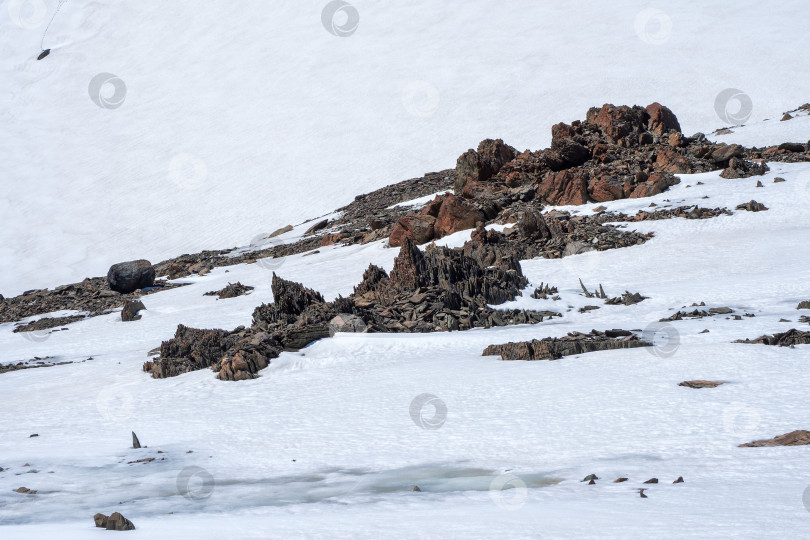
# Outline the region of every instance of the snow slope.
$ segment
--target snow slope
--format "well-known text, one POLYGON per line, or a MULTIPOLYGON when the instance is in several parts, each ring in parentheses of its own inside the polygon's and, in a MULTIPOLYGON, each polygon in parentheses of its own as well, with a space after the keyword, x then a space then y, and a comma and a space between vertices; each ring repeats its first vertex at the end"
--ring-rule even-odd
MULTIPOLYGON (((565 317, 537 325, 423 335, 342 335, 318 342, 298 353, 283 353, 256 381, 218 382, 209 370, 154 381, 140 370, 147 352, 173 333, 176 325, 231 328, 249 322, 253 306, 271 299, 270 270, 258 263, 217 269, 207 276, 183 279, 193 285, 145 297, 148 310, 139 322, 122 323, 117 313, 72 324, 69 330, 29 339, 0 324, 0 347, 7 362, 51 355, 76 364, 0 374, 3 413, 0 432, 0 535, 4 538, 85 538, 94 534, 93 513, 120 511, 137 525, 131 538, 493 538, 803 537, 810 534, 808 448, 737 448, 738 444, 810 426, 805 405, 810 345, 788 349, 731 343, 735 340, 798 327, 795 304, 810 297, 806 240, 810 219, 810 164, 772 164, 772 171, 762 179, 723 180, 717 172, 682 176, 682 183, 655 198, 604 203, 609 209, 633 213, 651 203, 729 207, 756 198, 770 210, 697 221, 677 219, 629 225, 657 235, 644 245, 557 260, 537 259, 521 263, 532 284, 521 299, 506 305, 561 310, 565 317), (738 321, 721 317, 675 322, 673 339, 654 348, 596 353, 549 362, 504 362, 480 353, 489 344, 609 328, 643 329, 686 305, 700 301, 756 316, 738 321), (601 283, 610 295, 637 290, 650 299, 633 306, 607 306, 582 314, 576 308, 595 302, 580 295, 578 277, 591 286, 601 283), (439 429, 423 429, 408 411, 414 398, 425 393, 436 395, 446 407, 446 419, 439 429), (238 280, 257 288, 248 296, 220 301, 202 294, 238 280), (527 292, 542 281, 559 286, 561 301, 532 300, 527 292), (687 378, 728 381, 716 390, 694 390, 676 386, 687 378), (636 491, 651 476, 661 479, 642 500, 636 491), (130 449, 131 429, 148 448, 130 449), (578 481, 593 472, 601 479, 594 487, 578 481), (35 496, 13 493, 20 485, 40 491, 35 496), (128 464, 149 456, 156 462, 128 464)), ((370 261, 390 270, 396 251, 380 242, 363 246, 321 248, 319 254, 286 258, 275 272, 332 296, 349 293, 370 261)), ((468 230, 445 239, 456 246, 470 236, 468 230)), ((571 209, 589 213, 595 204, 571 209)))
MULTIPOLYGON (((519 149, 547 146, 552 123, 583 118, 589 107, 607 102, 644 105, 657 100, 674 109, 687 133, 731 124, 718 117, 714 99, 725 88, 741 88, 751 101, 750 122, 777 117, 786 108, 806 102, 807 77, 801 54, 808 46, 803 0, 791 0, 763 6, 757 1, 682 3, 628 0, 554 3, 522 0, 495 8, 490 1, 446 2, 415 0, 405 3, 353 1, 360 24, 347 38, 331 34, 321 22, 326 0, 211 2, 103 1, 63 3, 44 44, 54 50, 48 58, 36 62, 43 30, 57 4, 56 0, 3 0, 0 9, 0 124, 0 293, 10 297, 28 289, 78 281, 89 275, 103 275, 113 262, 144 257, 155 261, 182 253, 247 244, 257 234, 328 212, 362 192, 453 165, 457 156, 486 137, 501 137, 519 149), (95 90, 92 101, 88 87, 104 72, 118 78, 95 90)), ((353 22, 343 13, 336 16, 338 26, 353 22)))

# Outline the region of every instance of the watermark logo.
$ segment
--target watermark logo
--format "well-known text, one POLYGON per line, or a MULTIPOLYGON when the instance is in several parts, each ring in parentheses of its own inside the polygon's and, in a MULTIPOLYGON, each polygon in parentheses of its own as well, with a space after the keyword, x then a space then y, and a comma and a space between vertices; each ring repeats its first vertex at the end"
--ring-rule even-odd
POLYGON ((652 344, 648 349, 652 355, 662 358, 668 358, 674 355, 677 351, 680 345, 680 334, 674 326, 668 323, 656 322, 647 326, 642 333, 642 340, 652 344))
POLYGON ((127 87, 123 80, 115 75, 108 73, 99 73, 91 79, 88 89, 89 96, 94 103, 101 108, 108 109, 116 109, 122 106, 125 100, 127 92, 127 87))
MULTIPOLYGON (((283 245, 283 241, 277 239, 271 238, 266 234, 262 234, 253 238, 250 243, 248 249, 251 251, 258 251, 273 250, 276 246, 283 245)), ((271 254, 271 255, 257 259, 255 264, 260 268, 270 271, 275 271, 283 265, 286 259, 284 256, 277 257, 271 254)))
POLYGON ((410 415, 414 423, 421 428, 428 430, 436 430, 442 427, 446 420, 447 414, 447 407, 444 401, 432 394, 424 393, 414 398, 410 405, 410 415), (432 416, 425 416, 425 409, 432 410, 432 416))
POLYGON ((746 93, 741 90, 733 88, 729 88, 720 92, 715 99, 715 110, 718 116, 722 121, 732 125, 741 125, 746 123, 750 117, 753 109, 753 103, 750 97, 746 93))
POLYGON ((672 34, 673 24, 671 19, 667 13, 657 8, 649 8, 639 12, 636 16, 634 25, 637 36, 643 41, 648 44, 657 46, 666 43, 670 38, 672 34))
POLYGON ((354 34, 358 27, 360 18, 358 10, 352 5, 342 0, 333 0, 324 6, 321 16, 323 27, 330 33, 339 37, 348 37, 354 34))
POLYGON ((808 485, 805 489, 802 496, 802 501, 805 508, 809 513, 810 511, 810 485, 808 485))
POLYGON ((186 189, 193 190, 199 188, 205 181, 208 175, 208 168, 204 161, 199 157, 190 153, 182 153, 174 156, 170 161, 168 169, 168 175, 170 180, 179 187, 186 189))
POLYGON ((402 102, 407 112, 414 116, 422 118, 428 118, 434 115, 438 108, 440 100, 439 92, 437 88, 428 82, 419 80, 420 81, 414 81, 405 86, 402 93, 402 102))
POLYGON ((178 492, 189 500, 200 501, 204 500, 210 497, 214 490, 215 486, 215 481, 213 475, 204 468, 196 466, 190 466, 185 468, 178 474, 177 481, 177 486, 178 492))
POLYGON ((25 339, 37 343, 46 341, 50 337, 51 331, 49 330, 35 330, 33 331, 25 331, 17 332, 25 339))
POLYGON ((722 415, 722 420, 725 431, 737 438, 746 439, 753 437, 757 429, 761 423, 761 417, 758 411, 744 403, 739 402, 735 402, 724 408, 722 415))
POLYGON ((511 511, 517 510, 524 506, 528 495, 528 491, 526 483, 519 477, 513 474, 503 474, 493 479, 490 485, 489 494, 492 501, 500 508, 511 511))
POLYGON ((7 7, 12 22, 17 26, 24 29, 35 29, 42 25, 46 18, 48 10, 44 0, 10 0, 7 7))
POLYGON ((96 400, 96 408, 100 415, 106 420, 112 422, 123 422, 132 418, 134 411, 134 399, 132 394, 128 391, 120 386, 110 386, 102 389, 99 393, 96 400))

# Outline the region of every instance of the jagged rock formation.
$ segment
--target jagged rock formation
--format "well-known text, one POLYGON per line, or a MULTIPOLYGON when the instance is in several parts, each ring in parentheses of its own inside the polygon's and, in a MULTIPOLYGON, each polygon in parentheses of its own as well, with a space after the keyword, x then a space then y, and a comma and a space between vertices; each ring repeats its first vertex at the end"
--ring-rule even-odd
POLYGON ((293 351, 340 331, 383 332, 431 332, 540 322, 560 314, 548 311, 496 310, 488 306, 514 299, 528 283, 515 257, 504 257, 500 266, 486 267, 460 249, 429 246, 424 253, 406 236, 390 276, 377 266, 370 265, 352 295, 327 302, 320 293, 274 275, 272 285, 275 302, 255 308, 251 328, 240 327, 232 332, 221 330, 197 330, 180 325, 173 339, 163 342, 158 359, 144 363, 144 370, 159 378, 174 376, 194 370, 211 367, 221 380, 243 380, 252 378, 284 350, 293 351))
POLYGON ((488 346, 483 352, 483 356, 499 355, 504 360, 555 360, 565 356, 598 351, 651 346, 652 344, 644 341, 631 332, 622 330, 610 330, 603 332, 593 330, 588 334, 573 332, 561 338, 548 338, 523 342, 510 342, 505 344, 488 346))
POLYGON ((810 332, 801 331, 796 329, 791 329, 783 333, 777 333, 773 335, 764 335, 753 340, 746 339, 744 340, 736 340, 735 343, 760 344, 776 346, 786 346, 790 347, 801 344, 810 344, 810 332))

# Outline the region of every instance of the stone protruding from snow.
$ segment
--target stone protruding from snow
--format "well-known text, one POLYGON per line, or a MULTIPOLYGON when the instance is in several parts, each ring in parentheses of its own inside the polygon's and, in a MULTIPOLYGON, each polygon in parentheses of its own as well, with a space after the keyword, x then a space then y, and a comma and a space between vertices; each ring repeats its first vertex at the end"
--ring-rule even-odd
POLYGON ((137 313, 142 310, 146 310, 145 306, 141 300, 133 299, 135 300, 127 300, 123 308, 121 313, 121 317, 122 321, 127 322, 136 321, 141 319, 141 315, 137 313))
POLYGON ((133 523, 118 512, 115 512, 109 516, 100 513, 94 514, 94 522, 96 527, 114 531, 124 531, 135 530, 135 527, 133 523))
POLYGON ((764 447, 787 446, 791 446, 810 445, 810 431, 804 430, 798 430, 775 437, 771 439, 760 440, 739 445, 739 447, 764 447))
POLYGON ((555 360, 566 356, 591 352, 652 346, 631 332, 622 330, 614 330, 603 332, 594 330, 588 334, 573 332, 561 338, 548 338, 523 342, 511 342, 500 345, 490 345, 483 352, 482 356, 494 356, 499 355, 504 360, 555 360))
POLYGON ((127 294, 139 289, 153 286, 155 279, 155 271, 150 262, 146 260, 137 260, 114 264, 110 268, 107 275, 107 281, 111 290, 124 294, 127 294))
POLYGON ((344 313, 340 313, 329 321, 329 333, 332 337, 337 333, 362 333, 367 331, 367 325, 361 318, 355 315, 344 313))

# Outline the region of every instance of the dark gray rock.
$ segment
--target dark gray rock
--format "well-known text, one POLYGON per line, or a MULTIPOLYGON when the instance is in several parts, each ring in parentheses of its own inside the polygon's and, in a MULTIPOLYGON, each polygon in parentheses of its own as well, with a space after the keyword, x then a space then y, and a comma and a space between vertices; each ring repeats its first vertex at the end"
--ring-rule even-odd
POLYGON ((122 308, 121 317, 122 321, 126 322, 135 321, 141 319, 141 315, 137 313, 142 310, 146 310, 145 306, 141 300, 128 300, 125 304, 123 310, 122 308))
POLYGON ((112 265, 107 274, 107 279, 110 289, 125 294, 131 293, 135 290, 153 286, 155 279, 155 271, 150 262, 146 260, 131 261, 119 263, 112 265))

